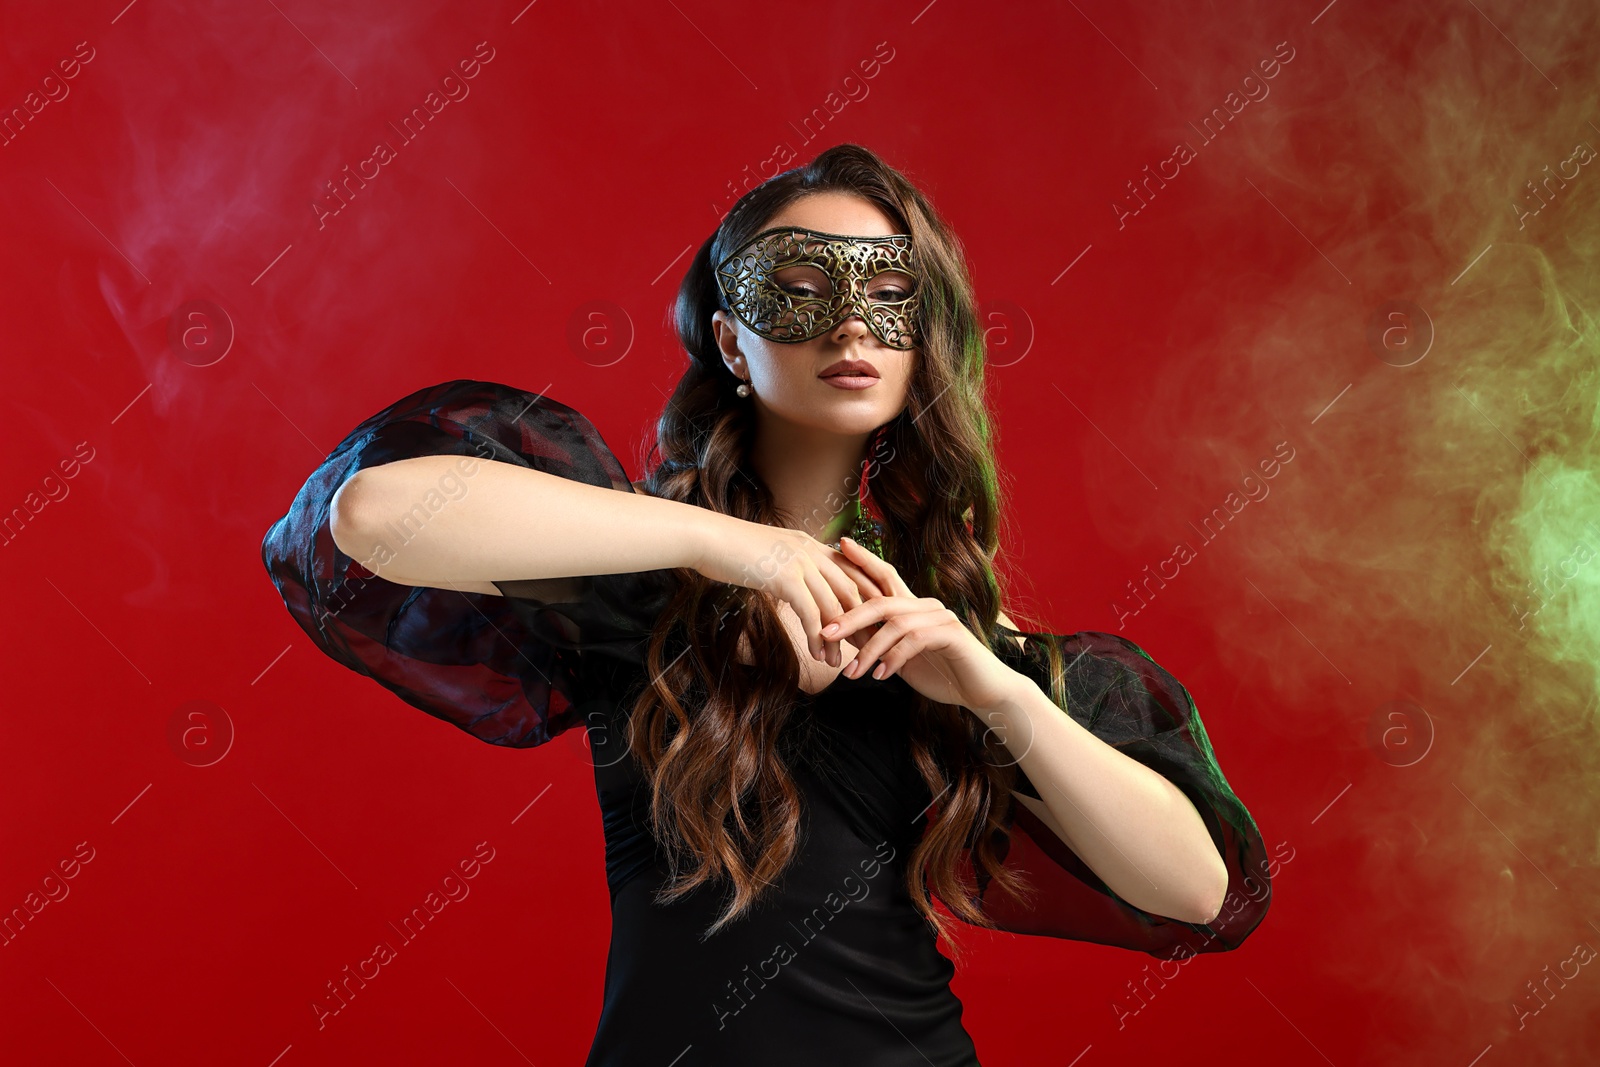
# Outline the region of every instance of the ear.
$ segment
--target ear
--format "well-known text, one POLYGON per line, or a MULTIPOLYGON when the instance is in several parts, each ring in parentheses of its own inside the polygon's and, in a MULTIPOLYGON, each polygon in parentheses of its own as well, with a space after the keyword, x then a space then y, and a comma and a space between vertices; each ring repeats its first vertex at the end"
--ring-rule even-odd
POLYGON ((737 344, 738 332, 734 318, 727 312, 719 309, 713 313, 713 331, 725 366, 737 377, 748 380, 748 375, 744 357, 737 344))

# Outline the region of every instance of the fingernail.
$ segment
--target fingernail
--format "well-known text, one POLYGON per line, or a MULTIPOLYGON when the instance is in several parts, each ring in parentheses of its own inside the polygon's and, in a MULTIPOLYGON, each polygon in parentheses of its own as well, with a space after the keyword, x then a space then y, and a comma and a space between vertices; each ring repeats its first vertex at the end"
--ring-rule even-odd
POLYGON ((838 623, 832 623, 823 628, 822 632, 830 636, 839 630, 840 627, 838 623))
POLYGON ((886 664, 881 663, 873 670, 873 678, 882 680, 886 672, 886 664))
POLYGON ((853 673, 857 667, 859 662, 859 657, 852 659, 848 665, 844 668, 844 672, 847 676, 854 677, 853 673))

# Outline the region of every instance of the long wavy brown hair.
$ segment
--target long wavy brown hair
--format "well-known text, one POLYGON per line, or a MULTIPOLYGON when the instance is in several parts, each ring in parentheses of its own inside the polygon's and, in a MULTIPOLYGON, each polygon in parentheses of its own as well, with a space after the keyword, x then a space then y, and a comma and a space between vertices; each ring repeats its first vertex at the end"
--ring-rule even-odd
MULTIPOLYGON (((866 198, 913 238, 919 269, 921 351, 912 373, 906 410, 874 432, 865 449, 871 474, 861 492, 863 505, 883 524, 885 555, 918 597, 937 597, 991 647, 1002 595, 995 569, 1001 496, 984 388, 985 345, 962 247, 922 193, 869 149, 841 143, 804 165, 776 175, 741 198, 697 251, 676 295, 676 331, 691 361, 660 416, 645 483, 648 493, 760 523, 783 525, 769 492, 747 460, 755 431, 753 407, 735 396, 736 377, 723 365, 712 327, 712 312, 725 307, 716 284, 713 266, 752 238, 783 206, 809 194, 835 190, 866 198)), ((777 745, 796 704, 800 670, 774 597, 759 590, 715 582, 683 568, 675 595, 653 630, 647 657, 649 679, 632 708, 630 743, 652 786, 652 825, 673 872, 657 898, 669 902, 706 883, 732 884, 731 900, 706 936, 749 910, 797 851, 801 798, 777 745), (767 671, 726 671, 742 642, 767 671), (668 635, 676 631, 687 642, 682 654, 668 655, 668 635)), ((987 888, 1025 895, 1029 886, 996 858, 1017 775, 1014 760, 971 711, 915 694, 911 754, 938 805, 907 865, 907 890, 939 938, 953 933, 931 904, 929 887, 957 917, 991 928, 962 860, 993 881, 987 888)))

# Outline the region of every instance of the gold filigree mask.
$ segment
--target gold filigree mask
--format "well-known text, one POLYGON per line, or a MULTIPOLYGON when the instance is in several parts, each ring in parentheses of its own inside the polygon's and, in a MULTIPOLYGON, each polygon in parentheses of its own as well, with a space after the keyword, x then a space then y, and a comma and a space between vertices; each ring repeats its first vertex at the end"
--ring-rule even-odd
POLYGON ((778 343, 799 343, 822 335, 852 314, 858 314, 874 336, 891 348, 908 351, 919 343, 917 273, 911 235, 901 234, 873 237, 834 234, 794 227, 778 227, 763 231, 717 266, 717 282, 729 310, 759 336, 778 343))

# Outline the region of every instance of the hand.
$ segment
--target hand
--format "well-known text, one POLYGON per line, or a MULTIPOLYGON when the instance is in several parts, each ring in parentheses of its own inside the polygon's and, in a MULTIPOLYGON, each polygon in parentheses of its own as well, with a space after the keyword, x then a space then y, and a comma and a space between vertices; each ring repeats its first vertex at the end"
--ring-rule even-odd
POLYGON ((1020 674, 1003 663, 960 619, 937 598, 917 598, 892 566, 847 537, 841 540, 842 553, 871 578, 881 594, 868 594, 868 598, 822 631, 829 640, 849 637, 858 630, 868 635, 866 642, 854 641, 859 653, 845 673, 857 678, 877 664, 872 676, 886 678, 898 672, 912 688, 935 701, 960 705, 981 715, 1003 703, 1015 691, 1020 674))
POLYGON ((813 658, 840 666, 839 638, 823 636, 822 627, 862 603, 862 595, 878 595, 881 589, 875 580, 839 551, 828 547, 803 531, 757 523, 714 512, 707 512, 702 545, 692 568, 712 581, 765 591, 789 604, 801 623, 813 658))

